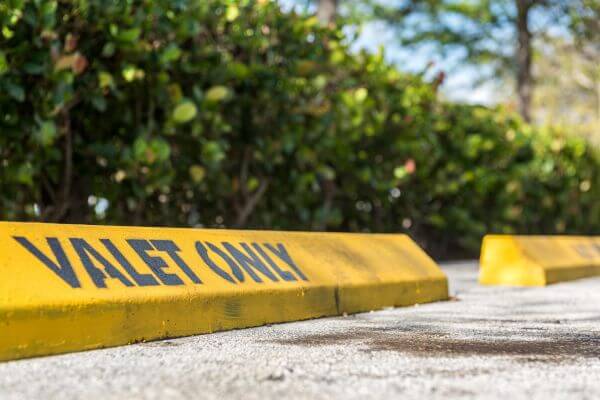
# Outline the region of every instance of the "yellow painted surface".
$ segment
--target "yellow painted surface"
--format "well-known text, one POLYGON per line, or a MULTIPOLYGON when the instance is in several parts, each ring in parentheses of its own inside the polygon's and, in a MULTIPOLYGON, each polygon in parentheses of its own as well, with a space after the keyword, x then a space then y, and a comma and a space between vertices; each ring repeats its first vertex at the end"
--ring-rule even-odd
POLYGON ((487 285, 528 286, 544 286, 548 284, 593 276, 600 275, 600 236, 524 236, 502 235, 488 235, 484 237, 481 253, 480 283, 487 285))
POLYGON ((119 345, 147 340, 181 336, 333 315, 443 300, 448 297, 447 279, 437 265, 406 235, 322 233, 120 227, 0 222, 0 360, 6 360, 119 345))

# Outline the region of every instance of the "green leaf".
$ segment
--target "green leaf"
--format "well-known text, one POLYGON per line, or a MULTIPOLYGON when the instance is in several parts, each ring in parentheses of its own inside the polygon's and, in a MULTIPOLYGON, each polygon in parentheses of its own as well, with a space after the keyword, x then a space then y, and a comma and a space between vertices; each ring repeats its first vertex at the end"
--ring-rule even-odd
POLYGON ((41 75, 44 71, 45 69, 43 64, 29 63, 25 63, 27 64, 23 65, 23 70, 29 74, 34 75, 41 75))
POLYGON ((181 55, 181 51, 177 45, 173 44, 171 44, 162 52, 160 58, 162 63, 165 64, 178 60, 181 55))
POLYGON ((259 180, 255 177, 250 177, 247 182, 246 186, 248 191, 252 192, 253 191, 258 188, 259 184, 259 180))
POLYGON ((101 112, 105 111, 107 107, 107 103, 105 98, 101 95, 95 95, 90 98, 92 104, 95 109, 101 112))
POLYGON ((394 177, 397 179, 402 179, 404 178, 409 174, 404 166, 399 166, 394 169, 394 177))
POLYGON ((16 172, 16 176, 15 177, 17 182, 28 185, 33 185, 33 166, 28 162, 24 163, 19 166, 16 172))
POLYGON ((127 82, 130 82, 134 80, 135 76, 135 67, 131 66, 127 66, 122 70, 122 74, 124 78, 127 82))
POLYGON ((135 41, 139 38, 141 32, 141 28, 130 28, 132 29, 121 30, 116 34, 116 38, 121 41, 131 43, 135 41))
POLYGON ((234 77, 238 79, 243 79, 247 78, 250 74, 250 68, 244 64, 239 62, 232 62, 227 65, 227 69, 230 74, 234 77))
POLYGON ((4 75, 9 70, 9 66, 4 52, 0 51, 0 76, 4 75))
POLYGON ((321 176, 326 180, 334 180, 336 176, 336 173, 334 169, 328 166, 325 165, 320 167, 318 171, 321 176))
POLYGON ((169 144, 165 140, 159 139, 152 140, 150 145, 152 152, 156 157, 157 161, 164 162, 169 158, 171 149, 169 144))
POLYGON ((214 164, 218 164, 225 158, 225 154, 221 146, 218 142, 214 141, 208 141, 203 145, 202 152, 202 158, 206 161, 214 164))
POLYGON ((24 89, 20 86, 16 84, 9 82, 8 81, 5 85, 6 89, 8 93, 11 97, 19 102, 23 102, 25 99, 25 94, 24 89))
POLYGON ((146 159, 146 152, 148 148, 148 144, 146 140, 144 138, 140 137, 134 141, 133 148, 133 153, 135 160, 140 161, 145 161, 146 159))
POLYGON ((206 172, 206 171, 202 166, 198 165, 192 165, 189 169, 189 174, 191 178, 194 183, 199 183, 205 178, 206 172))
POLYGON ((193 119, 197 115, 197 110, 196 106, 193 102, 188 100, 184 100, 183 102, 179 103, 176 107, 173 112, 173 119, 176 123, 180 124, 185 123, 193 119))
POLYGON ((227 7, 226 14, 225 13, 227 22, 232 22, 239 17, 240 13, 239 8, 235 5, 232 4, 227 7))
POLYGON ((103 57, 110 57, 113 55, 114 55, 116 48, 114 43, 110 42, 108 42, 103 46, 102 53, 101 53, 103 57))
POLYGON ((57 135, 57 131, 55 123, 50 120, 42 121, 39 126, 39 129, 35 132, 34 137, 37 142, 43 146, 47 146, 51 145, 54 141, 57 135))
POLYGON ((140 80, 144 78, 145 74, 145 72, 141 69, 134 67, 136 66, 130 65, 126 65, 122 70, 122 75, 124 79, 128 82, 131 82, 135 80, 140 80))
POLYGON ((366 88, 362 87, 357 89, 354 94, 355 100, 359 103, 361 103, 365 101, 368 95, 368 91, 366 88))
POLYGON ((216 103, 222 101, 226 99, 230 96, 230 89, 224 86, 212 86, 206 93, 205 97, 208 102, 216 103))
POLYGON ((9 28, 8 26, 4 26, 2 29, 2 35, 7 39, 11 39, 14 35, 14 31, 9 28))
POLYGON ((114 86, 114 81, 112 76, 109 72, 102 71, 98 73, 98 79, 100 88, 104 89, 110 87, 114 86))

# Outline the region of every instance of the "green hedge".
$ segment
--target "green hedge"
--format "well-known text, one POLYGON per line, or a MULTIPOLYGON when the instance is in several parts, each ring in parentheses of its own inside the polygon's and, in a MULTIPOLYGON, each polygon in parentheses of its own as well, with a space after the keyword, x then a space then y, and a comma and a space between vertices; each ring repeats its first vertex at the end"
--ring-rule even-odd
POLYGON ((408 232, 437 255, 475 252, 485 232, 598 233, 600 229, 600 156, 587 143, 552 132, 535 131, 506 111, 440 103, 436 95, 436 85, 426 83, 418 76, 404 74, 384 62, 381 54, 350 54, 346 37, 338 30, 319 27, 315 19, 282 12, 272 1, 183 0, 107 0, 37 1, 10 0, 0 3, 0 219, 151 225, 408 232))

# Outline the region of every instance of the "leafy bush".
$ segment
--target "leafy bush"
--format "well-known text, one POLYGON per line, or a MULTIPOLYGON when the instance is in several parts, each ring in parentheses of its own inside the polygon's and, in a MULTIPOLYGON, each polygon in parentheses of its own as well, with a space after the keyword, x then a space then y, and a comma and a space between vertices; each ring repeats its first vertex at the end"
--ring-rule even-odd
POLYGON ((403 74, 384 62, 381 54, 350 54, 347 41, 339 30, 319 27, 315 19, 282 12, 275 3, 263 0, 142 0, 117 2, 105 0, 10 0, 0 3, 0 215, 1 219, 152 225, 409 232, 437 255, 476 250, 484 232, 564 232, 597 233, 600 229, 600 158, 587 143, 551 132, 536 132, 506 111, 440 103, 436 97, 436 84, 428 84, 418 76, 403 74))
POLYGON ((422 178, 422 184, 433 183, 428 199, 429 206, 424 215, 428 223, 426 237, 434 237, 447 252, 457 245, 465 249, 478 249, 482 235, 489 232, 530 234, 539 233, 561 233, 599 234, 600 230, 600 153, 583 140, 568 136, 563 133, 536 129, 522 123, 518 117, 501 109, 491 110, 479 107, 444 105, 444 109, 437 115, 436 130, 438 142, 436 146, 438 167, 433 175, 422 178))

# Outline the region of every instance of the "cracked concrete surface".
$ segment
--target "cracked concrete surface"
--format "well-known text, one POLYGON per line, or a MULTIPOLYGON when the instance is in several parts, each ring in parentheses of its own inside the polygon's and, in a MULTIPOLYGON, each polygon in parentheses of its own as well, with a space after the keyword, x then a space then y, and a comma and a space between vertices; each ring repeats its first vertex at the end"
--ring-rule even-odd
POLYGON ((600 277, 559 284, 543 288, 518 288, 484 287, 476 285, 477 263, 456 263, 443 265, 449 276, 453 301, 339 317, 275 325, 50 357, 0 363, 0 399, 67 399, 92 398, 115 399, 241 398, 246 399, 313 398, 325 399, 382 398, 483 398, 498 399, 600 398, 600 277))

